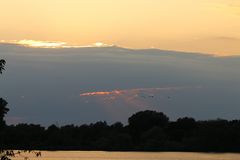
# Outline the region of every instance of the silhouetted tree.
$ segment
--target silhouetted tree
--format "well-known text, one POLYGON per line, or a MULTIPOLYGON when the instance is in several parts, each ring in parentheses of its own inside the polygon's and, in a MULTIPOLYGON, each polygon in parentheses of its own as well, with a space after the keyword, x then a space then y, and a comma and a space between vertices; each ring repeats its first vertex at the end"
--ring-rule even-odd
MULTIPOLYGON (((6 107, 8 103, 2 98, 0 98, 0 131, 5 125, 5 123, 4 118, 5 114, 10 110, 6 107)), ((2 74, 2 72, 4 69, 5 64, 6 64, 5 60, 1 59, 0 62, 0 74, 2 74)))
POLYGON ((45 150, 94 150, 117 151, 196 151, 219 152, 240 152, 240 120, 229 121, 220 119, 207 121, 196 121, 195 119, 187 117, 180 118, 176 121, 169 121, 167 116, 161 112, 151 111, 148 110, 135 113, 129 119, 129 124, 124 126, 123 124, 119 122, 109 125, 105 122, 101 121, 87 125, 85 124, 80 126, 70 125, 59 127, 52 125, 47 128, 45 128, 39 125, 29 124, 22 124, 7 126, 0 133, 0 145, 4 147, 0 152, 0 155, 5 155, 4 159, 9 155, 16 154, 7 149, 22 150, 27 150, 31 149, 38 150, 40 149, 45 150))
POLYGON ((6 124, 4 118, 5 114, 10 110, 6 107, 8 103, 4 100, 5 99, 0 98, 0 130, 4 127, 5 127, 6 124))
POLYGON ((176 123, 179 128, 184 130, 188 130, 186 131, 191 130, 192 130, 196 128, 197 126, 197 124, 194 118, 184 117, 185 118, 181 118, 177 119, 176 123))
POLYGON ((169 119, 166 115, 161 112, 152 111, 148 110, 144 111, 137 112, 137 113, 133 115, 128 119, 129 125, 130 128, 141 132, 141 131, 145 131, 150 129, 156 126, 156 127, 160 127, 163 128, 167 126, 169 119))
POLYGON ((0 61, 0 74, 2 74, 2 72, 5 68, 4 69, 6 62, 6 61, 2 59, 0 61))
MULTIPOLYGON (((5 106, 7 106, 7 102, 4 99, 0 98, 0 135, 2 131, 2 130, 5 126, 6 125, 4 119, 5 114, 10 110, 5 106)), ((0 159, 3 160, 9 160, 9 156, 10 157, 14 156, 14 152, 11 150, 4 150, 2 147, 3 144, 0 144, 1 145, 0 148, 0 159)), ((4 69, 6 62, 6 61, 2 59, 0 61, 0 74, 2 74, 2 72, 5 68, 4 69)))
POLYGON ((154 127, 144 132, 141 136, 140 143, 141 141, 140 148, 141 150, 150 151, 154 151, 163 150, 167 149, 165 147, 168 140, 167 135, 165 133, 163 128, 154 126, 156 127, 154 127))

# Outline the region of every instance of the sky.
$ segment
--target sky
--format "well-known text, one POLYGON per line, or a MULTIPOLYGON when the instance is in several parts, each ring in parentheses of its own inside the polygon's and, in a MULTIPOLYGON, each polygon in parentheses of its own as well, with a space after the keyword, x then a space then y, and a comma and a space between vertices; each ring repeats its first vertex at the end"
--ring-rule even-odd
MULTIPOLYGON (((192 117, 199 120, 218 119, 216 118, 229 119, 239 119, 240 115, 240 101, 239 97, 240 93, 240 56, 214 56, 203 54, 190 53, 150 49, 140 49, 136 50, 116 47, 116 46, 101 47, 45 48, 39 48, 38 45, 43 43, 35 43, 36 47, 23 46, 18 44, 0 44, 0 57, 6 60, 6 69, 0 77, 0 97, 4 98, 8 103, 10 110, 6 117, 7 124, 28 123, 40 124, 47 126, 54 124, 58 125, 73 124, 80 125, 86 123, 92 123, 98 121, 106 121, 111 124, 115 122, 120 121, 126 124, 128 117, 139 111, 148 110, 153 110, 166 113, 172 121, 180 117, 192 117)), ((55 42, 50 45, 56 46, 55 42)), ((20 41, 27 43, 28 41, 20 41)))
POLYGON ((156 48, 181 51, 210 53, 218 55, 240 55, 240 0, 138 0, 42 0, 0 0, 0 40, 21 40, 25 39, 43 41, 55 41, 64 42, 74 45, 81 45, 85 46, 93 43, 100 42, 107 44, 113 44, 128 48, 156 48))

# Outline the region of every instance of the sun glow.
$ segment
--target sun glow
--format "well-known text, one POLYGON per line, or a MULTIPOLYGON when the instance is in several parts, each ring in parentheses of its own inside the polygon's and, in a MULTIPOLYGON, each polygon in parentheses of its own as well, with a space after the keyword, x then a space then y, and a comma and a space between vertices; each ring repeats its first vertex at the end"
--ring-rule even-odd
POLYGON ((93 44, 93 46, 98 47, 107 47, 112 46, 114 45, 105 44, 101 42, 97 42, 93 44))
POLYGON ((57 42, 43 41, 27 40, 21 40, 16 43, 18 44, 30 47, 39 47, 54 48, 58 48, 63 46, 67 44, 64 42, 57 42))
POLYGON ((60 42, 46 41, 30 40, 25 39, 23 40, 11 40, 9 41, 1 40, 0 43, 14 44, 23 46, 27 47, 40 48, 63 48, 68 44, 65 42, 60 42))
POLYGON ((100 47, 111 47, 115 45, 106 44, 101 42, 97 42, 90 45, 75 45, 69 44, 65 42, 48 41, 30 40, 25 39, 23 40, 9 40, 11 41, 0 40, 0 43, 14 44, 23 46, 27 47, 38 48, 83 48, 100 47))

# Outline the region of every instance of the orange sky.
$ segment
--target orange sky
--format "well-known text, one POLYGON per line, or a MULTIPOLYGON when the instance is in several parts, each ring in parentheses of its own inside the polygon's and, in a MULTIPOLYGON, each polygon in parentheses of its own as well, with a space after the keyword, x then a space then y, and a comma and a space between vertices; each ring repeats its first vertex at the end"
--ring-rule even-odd
POLYGON ((107 0, 8 0, 1 0, 0 7, 0 40, 13 40, 30 39, 44 41, 63 41, 71 44, 80 45, 88 45, 97 42, 102 42, 108 44, 114 44, 131 48, 148 48, 152 47, 172 50, 191 51, 213 53, 220 55, 233 55, 240 54, 240 0, 202 0, 198 1, 194 0, 107 0))

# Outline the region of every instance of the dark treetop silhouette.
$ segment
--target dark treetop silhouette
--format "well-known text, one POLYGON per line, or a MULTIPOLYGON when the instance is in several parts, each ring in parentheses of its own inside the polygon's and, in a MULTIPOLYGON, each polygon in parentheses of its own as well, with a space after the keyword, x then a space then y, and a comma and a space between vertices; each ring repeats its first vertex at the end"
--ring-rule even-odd
POLYGON ((169 121, 169 118, 161 112, 145 110, 137 113, 131 116, 128 120, 128 125, 124 125, 119 122, 109 125, 105 122, 100 121, 92 124, 87 125, 85 124, 80 126, 70 125, 59 127, 55 125, 51 125, 47 129, 39 125, 29 124, 22 124, 7 126, 0 134, 0 144, 3 144, 4 149, 23 149, 46 150, 94 150, 117 151, 190 151, 213 152, 240 152, 240 121, 238 120, 229 121, 220 119, 205 121, 196 121, 192 118, 187 117, 178 119, 177 121, 169 121))
MULTIPOLYGON (((2 131, 4 128, 5 126, 6 128, 6 122, 5 124, 4 118, 5 114, 10 110, 5 106, 7 106, 7 102, 2 98, 0 98, 0 133, 2 133, 2 131)), ((0 156, 1 160, 8 160, 9 158, 10 157, 14 155, 14 152, 12 151, 7 150, 3 150, 3 146, 2 145, 4 144, 0 143, 0 156)), ((2 74, 3 69, 4 71, 5 62, 6 64, 5 60, 1 59, 0 62, 0 74, 2 74)))
MULTIPOLYGON (((2 98, 0 98, 0 130, 6 125, 4 119, 5 114, 10 110, 5 106, 7 106, 7 102, 2 98)), ((5 62, 6 64, 5 60, 1 59, 0 62, 0 74, 2 74, 3 69, 4 71, 5 62)))

